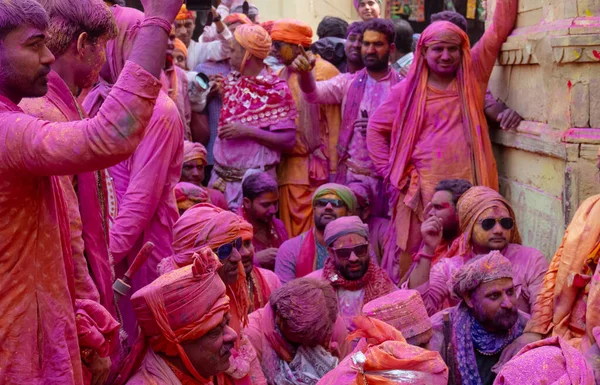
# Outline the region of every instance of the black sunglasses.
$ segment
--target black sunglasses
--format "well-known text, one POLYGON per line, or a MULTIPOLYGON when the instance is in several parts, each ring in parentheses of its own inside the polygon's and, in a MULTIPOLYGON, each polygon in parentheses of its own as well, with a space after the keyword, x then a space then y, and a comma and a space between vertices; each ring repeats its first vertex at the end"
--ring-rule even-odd
POLYGON ((488 231, 492 229, 496 226, 496 223, 500 223, 501 226, 506 230, 511 230, 514 226, 514 222, 513 218, 507 217, 503 218, 487 218, 480 221, 478 222, 482 225, 481 226, 484 231, 488 231))
POLYGON ((333 249, 334 253, 335 253, 336 257, 342 260, 346 260, 350 258, 351 254, 354 253, 358 258, 362 258, 368 255, 369 249, 369 244, 363 244, 357 245, 352 247, 333 249))
POLYGON ((315 201, 315 206, 321 208, 325 208, 330 203, 332 207, 336 208, 340 208, 345 207, 345 205, 343 201, 339 199, 320 198, 315 201))
POLYGON ((234 241, 220 246, 215 250, 213 250, 221 261, 228 259, 231 255, 233 251, 234 248, 239 251, 242 246, 242 237, 238 238, 234 241))

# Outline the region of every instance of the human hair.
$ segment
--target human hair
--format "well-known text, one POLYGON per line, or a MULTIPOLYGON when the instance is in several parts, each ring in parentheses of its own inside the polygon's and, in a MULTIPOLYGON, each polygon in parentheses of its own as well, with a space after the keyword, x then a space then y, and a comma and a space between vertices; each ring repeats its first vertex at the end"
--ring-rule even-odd
POLYGON ((348 22, 340 18, 331 16, 325 16, 319 24, 317 28, 317 34, 320 40, 327 37, 335 37, 343 39, 345 38, 347 33, 348 27, 348 22))
POLYGON ((2 40, 13 30, 23 25, 29 25, 43 31, 48 28, 48 17, 42 6, 36 0, 2 0, 0 3, 0 40, 2 40))
POLYGON ((384 34, 387 38, 389 44, 393 44, 395 40, 395 31, 393 23, 390 20, 378 18, 374 18, 365 22, 363 34, 367 31, 375 31, 384 34))
POLYGON ((57 57, 65 53, 73 42, 77 40, 80 35, 85 32, 92 43, 105 36, 108 39, 114 39, 118 33, 117 25, 110 9, 100 0, 79 0, 75 1, 59 0, 38 0, 47 12, 49 19, 48 36, 46 44, 52 53, 57 57))
POLYGON ((461 28, 466 34, 467 30, 467 21, 465 17, 459 13, 454 11, 441 11, 443 12, 436 13, 431 16, 431 23, 438 21, 445 21, 450 22, 461 28))
POLYGON ((393 19, 392 22, 394 26, 395 32, 395 41, 396 49, 398 52, 406 54, 412 52, 413 42, 413 34, 414 34, 412 26, 404 19, 393 19))
POLYGON ((248 9, 247 14, 244 10, 244 6, 243 4, 232 8, 230 11, 230 14, 237 13, 242 13, 247 15, 253 23, 256 23, 256 18, 259 14, 259 12, 258 8, 254 5, 248 3, 248 9))
POLYGON ((447 180, 443 180, 438 183, 435 189, 436 192, 441 191, 447 191, 451 193, 453 202, 455 206, 462 195, 473 186, 469 181, 461 179, 449 179, 447 180))
POLYGON ((287 283, 273 292, 270 297, 270 303, 274 311, 285 324, 290 332, 297 336, 302 336, 306 346, 325 345, 331 337, 333 328, 337 318, 338 308, 337 297, 331 285, 326 281, 306 277, 293 280, 287 283))
POLYGON ((259 172, 248 175, 244 178, 242 184, 242 189, 243 197, 251 200, 251 201, 255 199, 264 193, 271 192, 276 192, 278 189, 278 185, 276 181, 267 173, 263 172, 259 172))
POLYGON ((356 21, 349 25, 347 30, 346 37, 346 39, 349 35, 354 34, 358 34, 362 35, 364 31, 365 27, 365 22, 361 21, 356 21))

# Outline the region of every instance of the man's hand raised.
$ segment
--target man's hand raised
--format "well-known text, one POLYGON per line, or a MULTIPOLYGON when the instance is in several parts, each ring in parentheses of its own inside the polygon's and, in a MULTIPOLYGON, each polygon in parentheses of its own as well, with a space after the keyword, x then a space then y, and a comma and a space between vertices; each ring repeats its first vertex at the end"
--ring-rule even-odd
POLYGON ((291 69, 295 71, 300 73, 305 72, 311 72, 314 67, 316 62, 316 58, 312 52, 306 52, 303 46, 297 45, 300 51, 300 55, 298 55, 291 65, 291 69))
POLYGON ((159 17, 164 19, 172 23, 180 10, 184 0, 140 0, 143 6, 144 12, 147 17, 159 17))

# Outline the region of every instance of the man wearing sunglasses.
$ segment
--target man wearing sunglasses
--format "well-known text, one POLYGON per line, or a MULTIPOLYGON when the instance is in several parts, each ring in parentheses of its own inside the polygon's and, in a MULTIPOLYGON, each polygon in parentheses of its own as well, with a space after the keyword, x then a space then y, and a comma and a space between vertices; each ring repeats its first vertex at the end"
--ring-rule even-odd
POLYGON ((278 251, 275 263, 275 272, 283 284, 297 278, 303 277, 319 269, 323 268, 328 255, 324 237, 324 232, 327 224, 339 218, 353 214, 358 203, 353 193, 348 187, 333 183, 320 186, 315 192, 312 199, 314 222, 314 227, 308 231, 283 243, 278 251))
POLYGON ((519 310, 530 313, 543 282, 543 278, 548 267, 548 262, 539 250, 521 245, 521 237, 516 224, 514 211, 508 202, 497 192, 487 187, 477 186, 468 190, 458 201, 457 209, 461 234, 453 243, 448 253, 451 257, 442 259, 432 267, 433 254, 428 255, 423 250, 415 255, 414 260, 415 264, 408 281, 402 287, 419 290, 430 316, 450 305, 456 305, 456 301, 452 298, 447 284, 458 269, 477 255, 486 254, 494 250, 500 251, 513 265, 515 286, 520 286, 521 294, 517 303, 519 310))
POLYGON ((378 266, 372 256, 372 250, 370 246, 368 225, 364 224, 358 216, 349 216, 337 219, 326 226, 324 237, 329 256, 325 263, 324 268, 307 275, 311 278, 323 279, 330 283, 336 291, 338 297, 339 313, 344 320, 350 332, 354 329, 351 319, 356 316, 360 315, 364 304, 399 289, 391 280, 385 271, 378 266))

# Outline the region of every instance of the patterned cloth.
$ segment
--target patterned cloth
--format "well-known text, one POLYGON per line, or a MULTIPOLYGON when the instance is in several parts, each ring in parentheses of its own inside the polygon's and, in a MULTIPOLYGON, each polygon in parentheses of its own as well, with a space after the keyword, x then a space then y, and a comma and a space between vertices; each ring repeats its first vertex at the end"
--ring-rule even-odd
POLYGON ((187 210, 197 204, 202 203, 209 203, 209 197, 208 192, 204 189, 191 183, 185 182, 178 182, 174 189, 175 198, 177 203, 178 211, 179 209, 180 213, 187 210))
POLYGON ((466 264, 453 275, 451 284, 454 292, 459 298, 463 298, 464 295, 472 291, 482 284, 488 282, 503 278, 513 278, 513 270, 511 262, 507 259, 498 251, 493 251, 488 254, 475 259, 466 264))

